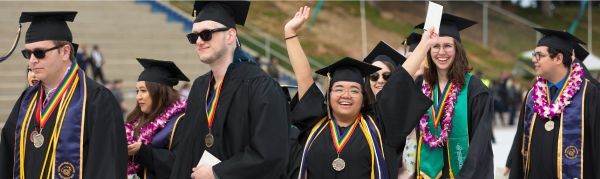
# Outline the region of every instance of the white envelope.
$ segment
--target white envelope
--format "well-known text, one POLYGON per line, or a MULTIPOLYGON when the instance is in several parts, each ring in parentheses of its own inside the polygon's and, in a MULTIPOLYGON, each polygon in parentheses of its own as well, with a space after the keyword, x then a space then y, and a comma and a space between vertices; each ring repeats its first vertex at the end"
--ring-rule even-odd
POLYGON ((443 10, 443 6, 440 5, 430 1, 428 5, 428 7, 424 28, 426 30, 433 26, 434 28, 435 26, 435 33, 438 34, 439 34, 439 29, 441 21, 443 10))
POLYGON ((196 167, 201 166, 199 165, 204 165, 213 166, 221 162, 221 160, 220 160, 213 155, 209 152, 205 150, 203 153, 202 157, 196 167))

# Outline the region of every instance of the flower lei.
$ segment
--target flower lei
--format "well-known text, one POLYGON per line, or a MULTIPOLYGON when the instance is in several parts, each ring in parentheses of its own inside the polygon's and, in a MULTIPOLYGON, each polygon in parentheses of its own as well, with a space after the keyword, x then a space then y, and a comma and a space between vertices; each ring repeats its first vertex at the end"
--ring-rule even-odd
POLYGON ((569 105, 573 96, 579 91, 582 82, 584 77, 583 69, 577 62, 572 65, 571 73, 568 78, 567 85, 551 105, 548 98, 547 85, 547 80, 540 77, 536 77, 536 82, 533 88, 533 98, 534 104, 533 108, 536 113, 547 119, 550 119, 557 115, 562 113, 565 107, 569 105))
MULTIPOLYGON (((145 126, 140 129, 140 133, 137 139, 133 139, 135 125, 138 125, 139 121, 140 120, 136 119, 125 124, 127 143, 129 145, 138 142, 142 142, 142 144, 147 145, 151 143, 152 139, 156 133, 162 129, 166 125, 170 118, 176 115, 180 114, 185 111, 187 103, 183 100, 178 100, 167 107, 165 111, 155 118, 155 120, 149 123, 145 126)), ((132 157, 130 157, 128 162, 127 169, 127 174, 130 175, 135 174, 142 168, 140 164, 134 162, 132 157)))
MULTIPOLYGON (((445 106, 444 108, 438 110, 445 110, 444 117, 442 124, 442 130, 439 137, 432 135, 429 129, 428 122, 429 117, 428 113, 424 114, 421 118, 419 125, 419 128, 422 133, 424 142, 429 145, 430 149, 437 148, 441 147, 448 138, 448 134, 451 129, 451 124, 454 110, 454 106, 457 101, 457 97, 460 88, 454 83, 450 82, 450 89, 448 98, 445 100, 443 106, 445 106)), ((432 96, 432 91, 431 86, 427 83, 423 81, 422 88, 422 92, 431 99, 432 96)))

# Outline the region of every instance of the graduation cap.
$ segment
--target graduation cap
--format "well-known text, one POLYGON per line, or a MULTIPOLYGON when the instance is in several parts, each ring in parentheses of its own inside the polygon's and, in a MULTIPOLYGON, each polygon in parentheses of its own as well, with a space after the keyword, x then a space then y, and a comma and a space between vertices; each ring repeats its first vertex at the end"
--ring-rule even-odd
POLYGON ((20 18, 19 23, 31 22, 31 24, 26 32, 25 43, 31 43, 46 40, 55 40, 72 42, 72 35, 70 30, 66 22, 67 21, 73 22, 77 12, 73 11, 61 11, 59 12, 22 12, 20 18))
POLYGON ((404 40, 403 45, 408 46, 409 46, 409 50, 407 51, 411 52, 414 51, 414 50, 420 41, 422 36, 423 35, 413 32, 404 40))
POLYGON ((80 44, 75 43, 71 43, 73 48, 72 51, 73 49, 73 54, 77 54, 78 49, 79 45, 80 44))
POLYGON ((138 81, 147 81, 159 83, 164 84, 168 86, 173 86, 177 85, 179 81, 190 81, 183 73, 175 64, 174 62, 141 58, 137 58, 138 62, 144 67, 144 69, 139 76, 138 81))
POLYGON ((338 81, 347 81, 359 83, 363 88, 365 83, 364 78, 369 75, 376 72, 381 69, 381 68, 365 63, 349 57, 346 57, 328 66, 316 71, 316 73, 330 78, 330 85, 338 81))
POLYGON ((580 45, 574 45, 574 49, 575 55, 576 58, 583 62, 589 55, 589 52, 584 48, 580 45))
POLYGON ((537 46, 544 46, 551 47, 560 51, 563 52, 564 55, 571 54, 572 50, 579 44, 585 44, 585 43, 576 37, 569 33, 568 32, 552 30, 548 29, 540 28, 533 28, 537 31, 543 34, 544 35, 538 42, 537 46))
POLYGON ((374 63, 376 61, 385 61, 391 63, 396 68, 399 64, 400 65, 406 61, 406 57, 405 57, 398 52, 393 48, 391 47, 386 43, 382 41, 380 41, 376 46, 367 56, 363 61, 364 62, 370 64, 374 63))
POLYGON ((22 12, 19 21, 19 26, 16 39, 11 49, 4 57, 0 57, 0 61, 6 60, 12 53, 16 47, 20 37, 21 27, 21 23, 31 22, 31 23, 26 33, 25 39, 25 43, 30 43, 47 40, 52 40, 65 41, 72 42, 72 34, 66 22, 67 21, 73 22, 74 19, 77 13, 76 11, 53 11, 49 12, 22 12))
POLYGON ((250 5, 250 1, 195 1, 193 11, 193 15, 195 15, 194 23, 203 21, 207 20, 211 20, 222 24, 230 28, 234 28, 235 24, 244 25, 250 5))
MULTIPOLYGON (((440 28, 439 36, 449 36, 454 38, 460 42, 461 40, 459 31, 463 30, 477 23, 477 22, 450 14, 446 13, 444 13, 443 12, 439 30, 440 28)), ((416 26, 414 27, 416 28, 423 29, 424 27, 424 23, 422 23, 416 26)))
POLYGON ((286 96, 288 102, 292 101, 291 100, 291 96, 292 98, 290 91, 290 89, 296 90, 296 92, 298 87, 293 85, 280 85, 281 88, 286 96))

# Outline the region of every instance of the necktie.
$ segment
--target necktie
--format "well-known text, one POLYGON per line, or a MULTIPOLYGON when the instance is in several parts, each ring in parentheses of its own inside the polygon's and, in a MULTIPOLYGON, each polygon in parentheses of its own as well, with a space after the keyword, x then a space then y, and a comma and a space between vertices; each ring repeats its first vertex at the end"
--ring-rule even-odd
POLYGON ((557 89, 557 87, 556 86, 552 86, 550 89, 549 95, 550 95, 552 101, 554 101, 555 98, 557 94, 556 95, 557 89))

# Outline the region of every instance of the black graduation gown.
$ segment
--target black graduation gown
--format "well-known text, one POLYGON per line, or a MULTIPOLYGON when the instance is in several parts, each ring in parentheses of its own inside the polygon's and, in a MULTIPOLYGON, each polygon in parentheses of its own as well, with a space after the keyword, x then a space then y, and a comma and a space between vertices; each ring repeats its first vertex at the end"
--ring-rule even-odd
MULTIPOLYGON (((421 114, 425 113, 426 109, 431 105, 431 101, 419 89, 410 76, 402 67, 394 72, 378 95, 374 111, 363 113, 364 118, 371 113, 382 136, 383 146, 389 178, 396 178, 398 166, 396 151, 401 151, 404 147, 406 137, 416 125, 421 114)), ((358 126, 339 156, 346 161, 346 169, 336 173, 330 165, 337 156, 328 127, 315 139, 306 157, 307 172, 309 178, 370 178, 371 168, 371 157, 366 139, 361 130, 358 126)), ((299 142, 304 147, 309 130, 320 120, 327 115, 324 95, 318 89, 314 83, 300 100, 295 96, 291 105, 292 109, 291 120, 302 132, 299 142)))
MULTIPOLYGON (((584 109, 584 149, 584 161, 583 165, 584 174, 583 178, 600 178, 600 152, 600 120, 600 98, 598 88, 588 82, 585 96, 584 109)), ((533 179, 542 178, 557 178, 557 158, 558 130, 554 130, 547 132, 544 128, 544 122, 536 122, 531 136, 530 161, 531 165, 529 177, 533 179)), ((518 125, 515 137, 513 141, 513 148, 519 149, 511 153, 511 165, 510 178, 519 179, 524 178, 524 171, 522 150, 523 144, 523 131, 529 131, 524 129, 524 121, 526 116, 525 111, 526 105, 522 105, 518 125)), ((560 126, 560 115, 553 118, 556 126, 560 126)))
MULTIPOLYGON (((86 115, 85 120, 83 154, 83 178, 89 179, 122 178, 126 178, 127 151, 124 124, 121 110, 116 100, 110 91, 92 80, 86 77, 87 89, 86 115)), ((13 172, 13 163, 15 139, 15 129, 23 94, 17 101, 2 131, 2 138, 0 146, 0 178, 12 178, 13 172)), ((25 169, 25 176, 28 178, 39 178, 40 172, 48 145, 49 136, 51 135, 57 113, 55 111, 46 124, 42 133, 46 137, 46 141, 42 147, 38 149, 28 144, 26 148, 25 169)), ((36 123, 33 118, 28 130, 33 131, 36 123)), ((31 144, 29 140, 27 142, 31 144)))
POLYGON ((158 131, 156 135, 164 135, 169 136, 159 140, 153 139, 153 140, 150 146, 142 144, 139 150, 134 159, 136 163, 138 163, 145 168, 136 173, 140 178, 145 179, 156 179, 154 178, 162 179, 167 178, 170 176, 173 165, 175 158, 173 153, 174 149, 168 147, 171 142, 171 134, 177 133, 177 128, 178 120, 185 114, 181 112, 181 114, 173 116, 171 118, 164 128, 158 131))
POLYGON ((176 179, 189 178, 192 172, 192 168, 196 166, 202 156, 205 149, 223 162, 213 166, 214 174, 220 178, 285 178, 285 173, 287 166, 289 142, 288 133, 289 124, 288 119, 288 104, 285 96, 277 83, 254 63, 250 62, 238 62, 230 65, 225 75, 212 129, 215 141, 213 146, 207 149, 204 139, 208 132, 208 126, 206 114, 206 97, 209 81, 212 77, 210 72, 197 78, 194 82, 188 100, 187 113, 179 123, 178 135, 184 135, 185 139, 181 141, 174 140, 174 145, 183 145, 174 151, 176 158, 171 177, 176 179))
MULTIPOLYGON (((488 88, 484 85, 480 79, 472 75, 470 81, 468 88, 468 105, 468 119, 469 147, 467 156, 461 169, 457 176, 455 173, 455 178, 470 178, 485 179, 494 177, 493 165, 493 153, 491 143, 492 130, 491 125, 493 118, 493 105, 491 99, 491 95, 488 88)), ((442 178, 449 178, 448 160, 447 155, 444 155, 444 167, 442 170, 442 178)), ((447 147, 443 145, 444 154, 447 154, 447 147)), ((420 132, 417 132, 417 141, 420 136, 420 132)))

